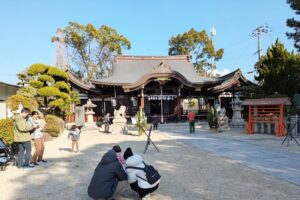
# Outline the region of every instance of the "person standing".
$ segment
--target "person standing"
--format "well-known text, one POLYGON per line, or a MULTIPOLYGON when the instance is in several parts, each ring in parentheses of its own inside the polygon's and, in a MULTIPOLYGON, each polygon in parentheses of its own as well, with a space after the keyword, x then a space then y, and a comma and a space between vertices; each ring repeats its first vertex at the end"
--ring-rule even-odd
POLYGON ((77 153, 79 149, 79 144, 80 134, 81 132, 79 128, 77 127, 75 126, 77 125, 72 125, 72 126, 68 135, 68 140, 70 137, 72 141, 71 145, 72 151, 73 152, 77 153), (76 146, 76 150, 75 152, 75 148, 76 146))
POLYGON ((112 149, 106 152, 97 166, 95 170, 90 183, 88 187, 88 194, 91 198, 96 199, 113 199, 121 193, 125 189, 128 187, 127 176, 122 166, 118 160, 115 151, 112 149))
POLYGON ((153 130, 157 130, 158 128, 158 122, 159 120, 157 115, 155 114, 153 118, 152 125, 153 123, 153 130))
POLYGON ((189 131, 190 133, 194 133, 195 131, 195 113, 194 112, 190 110, 188 113, 188 116, 187 116, 189 124, 189 131))
POLYGON ((37 128, 37 126, 27 122, 27 118, 30 112, 31 111, 27 108, 22 108, 21 113, 14 118, 13 128, 14 130, 14 140, 18 145, 17 166, 19 168, 30 168, 35 167, 30 165, 29 164, 29 163, 31 155, 31 140, 30 131, 31 131, 35 128, 37 128))
POLYGON ((38 158, 37 162, 47 163, 46 159, 45 161, 43 157, 44 157, 45 143, 45 142, 43 130, 44 129, 46 125, 46 121, 45 121, 43 116, 40 112, 38 116, 38 117, 40 125, 41 125, 41 132, 43 136, 41 138, 41 150, 39 156, 38 154, 38 158))
POLYGON ((41 155, 43 150, 42 151, 43 145, 43 136, 42 129, 44 128, 45 124, 45 122, 39 119, 39 114, 37 111, 33 111, 31 115, 32 117, 31 123, 36 125, 40 128, 35 129, 33 133, 32 132, 31 137, 33 141, 35 147, 35 151, 33 155, 32 156, 31 160, 31 164, 38 165, 40 165, 37 163, 38 157, 42 156, 41 155))
POLYGON ((105 133, 109 133, 110 118, 110 113, 107 113, 105 116, 103 121, 105 126, 105 133))

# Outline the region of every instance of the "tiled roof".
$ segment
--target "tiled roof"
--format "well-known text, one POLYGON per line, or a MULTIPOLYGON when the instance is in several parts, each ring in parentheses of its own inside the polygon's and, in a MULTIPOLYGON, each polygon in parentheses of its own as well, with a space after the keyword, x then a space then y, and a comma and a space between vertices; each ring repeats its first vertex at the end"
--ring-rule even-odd
POLYGON ((92 81, 96 84, 119 85, 134 84, 144 75, 154 73, 156 68, 163 62, 165 66, 171 70, 181 74, 189 81, 192 83, 198 83, 196 84, 218 82, 218 80, 213 78, 199 76, 196 72, 191 61, 189 61, 188 57, 184 55, 182 56, 122 56, 120 55, 115 57, 112 70, 112 76, 108 78, 92 81))
POLYGON ((19 86, 7 83, 3 82, 0 81, 0 85, 9 86, 10 87, 19 88, 19 86))
POLYGON ((240 69, 238 69, 234 71, 223 76, 217 78, 219 81, 220 79, 221 84, 216 86, 210 89, 213 93, 217 92, 221 92, 226 90, 226 89, 230 88, 235 85, 241 83, 246 85, 250 85, 253 84, 253 83, 244 77, 240 69))
POLYGON ((244 105, 258 105, 256 106, 265 105, 282 105, 280 104, 287 105, 291 105, 291 103, 289 99, 290 98, 285 97, 283 98, 272 98, 256 99, 247 99, 241 104, 244 105))

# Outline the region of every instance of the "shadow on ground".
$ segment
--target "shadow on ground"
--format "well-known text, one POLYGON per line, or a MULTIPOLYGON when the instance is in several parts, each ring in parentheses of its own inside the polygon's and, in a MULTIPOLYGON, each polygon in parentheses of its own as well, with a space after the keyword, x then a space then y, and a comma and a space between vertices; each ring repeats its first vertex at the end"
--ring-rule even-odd
MULTIPOLYGON (((184 200, 189 200, 194 199, 201 200, 218 199, 227 200, 265 199, 280 200, 284 199, 295 200, 300 196, 299 187, 276 179, 263 174, 257 171, 240 165, 230 160, 219 157, 180 142, 180 140, 172 140, 166 137, 153 135, 154 142, 162 152, 158 153, 153 146, 149 147, 148 151, 144 154, 145 141, 133 141, 132 136, 120 136, 122 139, 116 139, 116 143, 106 142, 99 139, 98 144, 91 145, 78 153, 70 153, 68 148, 58 146, 56 150, 67 156, 49 159, 47 164, 40 166, 33 170, 27 172, 22 176, 12 180, 17 183, 22 183, 21 186, 14 190, 14 199, 37 199, 41 200, 58 199, 56 200, 66 199, 79 200, 90 199, 87 194, 87 189, 94 170, 104 153, 113 146, 119 144, 124 151, 128 146, 132 147, 134 153, 142 155, 145 161, 154 165, 159 171, 162 176, 162 180, 159 188, 151 198, 153 200, 169 200, 173 199, 184 200)), ((134 192, 128 190, 123 194, 126 195, 119 200, 138 199, 134 192)), ((102 134, 102 137, 107 139, 110 135, 102 134)))

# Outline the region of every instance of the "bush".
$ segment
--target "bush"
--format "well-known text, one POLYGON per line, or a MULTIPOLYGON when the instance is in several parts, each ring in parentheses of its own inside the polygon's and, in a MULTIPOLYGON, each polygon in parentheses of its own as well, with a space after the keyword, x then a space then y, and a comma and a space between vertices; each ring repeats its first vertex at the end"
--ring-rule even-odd
POLYGON ((49 97, 56 96, 60 96, 60 92, 58 88, 50 86, 48 86, 38 89, 37 94, 43 97, 49 97))
POLYGON ((31 75, 36 75, 40 73, 44 73, 48 68, 46 65, 42 64, 34 64, 32 65, 31 65, 27 71, 28 74, 31 75))
POLYGON ((53 137, 58 137, 61 132, 63 132, 64 127, 64 123, 63 120, 53 115, 48 115, 45 117, 46 125, 44 129, 44 133, 45 132, 49 134, 53 137))
POLYGON ((3 141, 5 144, 9 145, 13 143, 14 139, 13 122, 13 120, 11 119, 1 119, 0 122, 0 137, 3 141))
POLYGON ((211 107, 211 110, 210 108, 207 116, 207 120, 210 128, 218 128, 217 112, 215 108, 213 107, 211 107))
POLYGON ((140 110, 136 113, 135 117, 136 121, 136 127, 138 128, 139 134, 140 135, 141 135, 143 131, 142 132, 142 128, 145 129, 147 128, 147 119, 143 109, 140 106, 140 110))
POLYGON ((37 101, 35 99, 25 96, 18 94, 10 96, 7 100, 7 106, 13 111, 18 110, 19 103, 20 104, 22 104, 22 106, 27 108, 31 110, 29 111, 33 111, 37 109, 38 105, 37 101))
POLYGON ((64 81, 68 81, 69 79, 67 74, 62 70, 55 67, 49 66, 48 69, 47 74, 51 76, 59 79, 64 81))

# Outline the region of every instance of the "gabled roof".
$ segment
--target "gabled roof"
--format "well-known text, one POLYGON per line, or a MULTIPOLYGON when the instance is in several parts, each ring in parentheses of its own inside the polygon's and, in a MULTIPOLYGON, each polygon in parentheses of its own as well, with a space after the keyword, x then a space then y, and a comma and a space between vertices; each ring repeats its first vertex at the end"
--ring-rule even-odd
POLYGON ((272 98, 256 99, 247 99, 241 104, 244 105, 258 106, 269 105, 291 105, 291 103, 288 97, 284 97, 282 98, 272 98))
POLYGON ((70 70, 66 70, 66 72, 68 75, 70 82, 72 83, 78 87, 84 90, 91 91, 95 93, 101 93, 99 89, 95 88, 95 85, 91 84, 87 84, 83 82, 73 75, 73 74, 70 70))
POLYGON ((102 85, 113 85, 128 86, 132 85, 141 84, 149 78, 156 74, 161 76, 166 75, 176 74, 183 79, 187 81, 190 85, 197 84, 195 85, 214 84, 219 83, 219 80, 212 78, 199 76, 196 72, 191 61, 190 61, 186 55, 176 56, 123 56, 119 55, 115 57, 112 69, 112 76, 108 78, 96 80, 92 80, 92 83, 102 85))
POLYGON ((234 86, 235 85, 241 84, 244 85, 249 85, 253 84, 253 83, 244 77, 240 69, 238 69, 234 71, 223 76, 217 78, 221 83, 221 84, 211 88, 211 92, 213 93, 222 92, 234 86))

